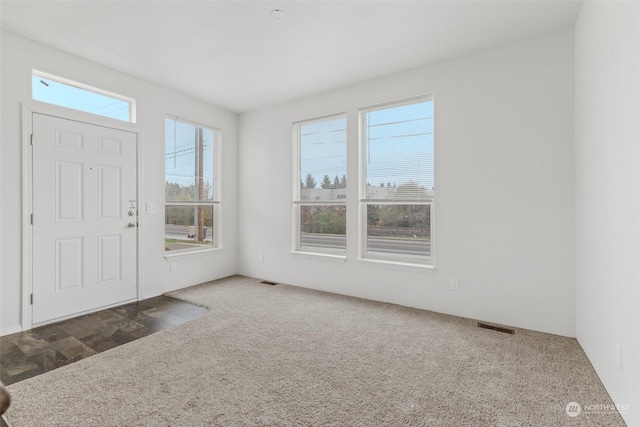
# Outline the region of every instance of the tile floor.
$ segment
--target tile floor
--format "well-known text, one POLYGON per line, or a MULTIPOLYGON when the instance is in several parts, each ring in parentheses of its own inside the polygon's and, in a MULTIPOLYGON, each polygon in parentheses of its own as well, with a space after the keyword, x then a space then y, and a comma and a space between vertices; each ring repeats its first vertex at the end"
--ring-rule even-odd
POLYGON ((115 347, 192 320, 206 313, 207 309, 182 301, 163 296, 128 304, 10 335, 0 337, 0 380, 7 385, 35 376, 115 347))

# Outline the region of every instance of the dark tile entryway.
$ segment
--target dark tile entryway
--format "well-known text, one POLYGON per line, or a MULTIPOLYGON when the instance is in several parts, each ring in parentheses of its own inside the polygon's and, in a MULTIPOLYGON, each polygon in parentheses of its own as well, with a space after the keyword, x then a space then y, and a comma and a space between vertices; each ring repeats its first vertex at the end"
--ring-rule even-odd
POLYGON ((153 298, 124 305, 33 329, 28 331, 0 337, 0 380, 7 385, 32 377, 96 354, 101 352, 186 322, 205 314, 208 310, 202 307, 164 296, 153 298))

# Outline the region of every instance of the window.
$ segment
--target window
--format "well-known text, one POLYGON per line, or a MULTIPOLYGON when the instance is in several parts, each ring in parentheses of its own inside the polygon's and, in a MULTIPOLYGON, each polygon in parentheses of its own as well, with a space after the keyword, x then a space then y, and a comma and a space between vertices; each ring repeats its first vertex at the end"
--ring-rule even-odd
POLYGON ((219 184, 217 167, 218 163, 219 130, 205 127, 173 117, 166 117, 165 122, 165 251, 190 251, 219 246, 217 221, 219 204, 219 184))
POLYGON ((294 250, 308 252, 346 252, 346 115, 341 115, 301 122, 294 125, 295 135, 294 139, 297 164, 295 168, 293 204, 294 232, 294 250))
POLYGON ((369 108, 361 111, 361 170, 360 203, 362 246, 362 258, 368 258, 424 264, 428 264, 432 258, 432 217, 434 201, 434 103, 430 96, 402 102, 369 108))
POLYGON ((135 122, 135 100, 86 85, 34 70, 32 74, 32 98, 35 100, 120 120, 131 122, 135 122))

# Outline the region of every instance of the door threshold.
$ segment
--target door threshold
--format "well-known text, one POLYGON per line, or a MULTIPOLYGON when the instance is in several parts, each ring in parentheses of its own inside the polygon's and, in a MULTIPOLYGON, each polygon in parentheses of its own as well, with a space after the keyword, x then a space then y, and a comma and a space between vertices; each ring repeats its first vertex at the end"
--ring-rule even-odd
POLYGON ((112 304, 111 304, 80 312, 66 316, 60 317, 37 323, 33 323, 30 329, 31 329, 70 319, 93 313, 100 311, 109 309, 115 307, 138 301, 138 298, 126 300, 112 304))

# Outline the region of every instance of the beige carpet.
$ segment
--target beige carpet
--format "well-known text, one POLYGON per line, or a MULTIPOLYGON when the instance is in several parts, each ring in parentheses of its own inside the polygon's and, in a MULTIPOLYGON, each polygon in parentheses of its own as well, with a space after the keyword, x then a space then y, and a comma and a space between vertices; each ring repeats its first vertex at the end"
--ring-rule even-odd
POLYGON ((9 387, 15 400, 7 415, 14 426, 448 426, 624 426, 621 416, 603 406, 613 404, 575 339, 521 330, 512 335, 479 329, 471 320, 282 285, 267 286, 254 279, 237 276, 169 294, 211 308, 209 313, 191 322, 136 341, 9 387), (568 417, 565 407, 574 400, 584 408, 577 417, 568 417))

